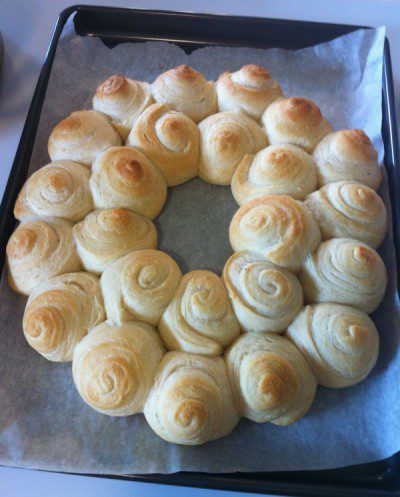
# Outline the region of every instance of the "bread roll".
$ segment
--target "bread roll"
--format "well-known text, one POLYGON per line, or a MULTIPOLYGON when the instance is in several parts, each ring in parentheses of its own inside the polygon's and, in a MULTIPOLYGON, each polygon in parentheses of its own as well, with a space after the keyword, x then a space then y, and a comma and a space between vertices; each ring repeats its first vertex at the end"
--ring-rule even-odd
POLYGON ((322 139, 315 149, 313 154, 318 168, 318 176, 320 186, 337 181, 350 180, 354 180, 366 185, 375 190, 379 187, 382 176, 377 160, 378 158, 377 153, 368 137, 363 131, 355 129, 356 130, 342 130, 337 132, 331 133, 322 139))
POLYGON ((278 267, 267 261, 261 255, 244 251, 233 254, 225 264, 222 277, 228 292, 228 296, 240 325, 242 331, 249 332, 281 332, 289 325, 300 310, 303 303, 303 292, 299 281, 295 275, 288 271, 278 267))
POLYGON ((231 246, 235 252, 246 250, 260 254, 272 263, 298 273, 308 253, 313 252, 320 243, 320 233, 316 220, 299 202, 285 195, 267 195, 243 205, 235 214, 230 224, 229 235, 231 246))
POLYGON ((279 85, 270 75, 265 68, 253 64, 243 66, 243 67, 237 71, 232 73, 227 71, 220 75, 217 81, 216 86, 218 101, 218 106, 220 111, 242 110, 254 119, 259 120, 267 107, 269 105, 278 98, 282 96, 282 91, 279 85))
POLYGON ((139 115, 153 102, 149 83, 134 80, 120 75, 114 75, 99 85, 93 98, 93 108, 109 116, 113 125, 119 132, 124 141, 125 140, 139 115))
POLYGON ((225 356, 228 372, 236 403, 239 407, 240 414, 249 419, 259 423, 270 422, 276 425, 285 426, 290 425, 305 415, 314 399, 316 391, 317 381, 305 359, 292 343, 285 338, 275 334, 263 333, 247 333, 238 338, 228 350, 225 356))
POLYGON ((85 269, 96 274, 101 274, 108 264, 134 250, 148 248, 155 249, 157 244, 157 233, 154 224, 146 218, 129 210, 117 208, 102 210, 97 210, 88 215, 84 220, 74 226, 73 231, 78 253, 85 269))
POLYGON ((305 307, 290 326, 287 331, 287 335, 305 356, 318 380, 319 384, 327 387, 336 388, 348 387, 361 381, 368 375, 374 366, 378 357, 379 339, 377 330, 373 322, 363 311, 347 306, 327 303, 305 307))
POLYGON ((156 332, 150 325, 136 321, 130 321, 117 328, 105 321, 91 330, 87 336, 76 347, 73 359, 73 378, 78 391, 85 402, 98 412, 112 416, 126 416, 141 412, 154 379, 154 375, 164 353, 164 349, 156 332))
POLYGON ((317 175, 315 163, 311 156, 295 145, 285 144, 287 145, 274 145, 263 149, 255 155, 246 155, 237 168, 232 180, 232 193, 239 206, 260 197, 271 194, 285 194, 302 201, 306 196, 317 188, 317 175))
POLYGON ((168 352, 164 357, 159 368, 153 385, 144 408, 144 414, 151 428, 162 438, 168 442, 187 445, 197 445, 226 436, 233 430, 239 420, 239 416, 235 407, 224 361, 222 357, 214 358, 180 352, 168 352))
POLYGON ((213 184, 224 185, 230 184, 234 172, 246 153, 252 154, 255 153, 268 144, 267 138, 262 129, 255 121, 244 113, 236 112, 220 112, 207 118, 199 124, 200 136, 201 136, 200 145, 199 175, 203 180, 213 184))
POLYGON ((93 208, 93 201, 89 186, 90 171, 87 167, 73 161, 59 161, 48 164, 31 175, 25 183, 18 196, 14 209, 15 218, 21 221, 39 217, 59 217, 74 222, 81 221, 93 208))
POLYGON ((373 312, 379 305, 383 299, 387 284, 387 275, 385 265, 378 253, 366 244, 355 240, 343 238, 337 238, 325 242, 320 245, 315 253, 307 258, 299 275, 304 291, 307 303, 327 302, 351 305, 360 309, 367 313, 373 312))
POLYGON ((208 116, 217 112, 217 98, 214 82, 208 82, 201 73, 186 65, 181 65, 165 72, 159 75, 152 85, 152 90, 153 96, 156 102, 167 105, 172 109, 184 114, 197 123, 204 119, 208 116))
POLYGON ((366 186, 356 182, 343 181, 329 184, 314 192, 307 197, 305 204, 308 209, 317 219, 323 239, 336 238, 353 238, 364 242, 375 248, 379 247, 385 237, 387 230, 387 215, 385 206, 382 200, 375 191, 366 186))
POLYGON ((238 322, 232 309, 222 281, 216 274, 205 270, 194 270, 183 276, 170 304, 162 315, 158 328, 162 339, 167 349, 172 350, 181 350, 187 352, 209 356, 217 356, 222 354, 224 348, 231 343, 240 331, 238 322))
POLYGON ((148 249, 134 251, 110 264, 103 273, 101 279, 101 284, 107 316, 110 321, 118 325, 125 321, 131 320, 135 318, 156 326, 169 303, 179 283, 181 276, 181 272, 175 261, 164 252, 148 249))
POLYGON ((94 200, 95 207, 99 209, 118 207, 131 210, 152 220, 160 213, 166 200, 167 190, 167 185, 160 171, 151 163, 149 159, 138 150, 130 147, 112 147, 97 157, 93 165, 90 185, 94 200))
POLYGON ((36 221, 28 221, 20 224, 10 237, 6 248, 9 283, 14 290, 24 295, 29 295, 34 288, 55 276, 70 272, 79 271, 82 267, 74 243, 72 231, 72 224, 67 221, 55 218, 44 218, 36 221))
POLYGON ((119 134, 110 123, 107 117, 103 114, 94 110, 84 110, 71 113, 70 116, 61 121, 53 130, 48 141, 48 152, 52 161, 67 160, 79 162, 85 165, 91 165, 98 154, 113 146, 121 145, 122 141, 119 134))
POLYGON ((75 347, 91 328, 105 319, 105 312, 98 278, 88 273, 82 272, 77 272, 56 276, 33 290, 28 300, 23 319, 23 330, 28 343, 38 352, 49 360, 59 362, 71 361, 75 347))
POLYGON ((322 138, 332 131, 332 128, 323 116, 319 108, 315 103, 308 99, 302 98, 283 98, 275 101, 266 109, 262 117, 262 121, 270 143, 271 145, 288 144, 298 145, 310 154, 322 138))
POLYGON ((198 128, 192 120, 184 114, 169 110, 167 106, 160 104, 153 104, 138 118, 127 140, 127 144, 140 150, 149 157, 163 174, 169 186, 174 186, 185 182, 195 177, 198 171, 199 137, 198 128))

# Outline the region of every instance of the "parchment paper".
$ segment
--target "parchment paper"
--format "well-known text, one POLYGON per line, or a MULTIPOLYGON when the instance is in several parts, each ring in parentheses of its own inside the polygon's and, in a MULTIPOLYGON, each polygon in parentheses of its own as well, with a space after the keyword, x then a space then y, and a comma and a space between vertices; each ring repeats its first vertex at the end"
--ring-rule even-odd
MULTIPOLYGON (((121 473, 174 472, 180 470, 219 472, 317 469, 361 463, 386 458, 398 450, 400 445, 399 324, 399 303, 395 292, 396 270, 392 236, 390 231, 380 251, 389 270, 389 284, 385 300, 373 317, 381 336, 381 350, 377 365, 368 379, 357 386, 341 390, 318 388, 316 399, 308 415, 293 426, 284 428, 242 420, 232 434, 224 439, 196 447, 178 447, 165 442, 152 433, 141 414, 124 418, 112 418, 96 413, 81 400, 73 385, 70 364, 55 364, 47 361, 29 347, 22 334, 21 323, 25 300, 10 290, 3 273, 0 289, 0 464, 72 472, 121 473)), ((264 65, 281 84, 286 95, 309 97, 316 101, 335 129, 356 127, 364 129, 372 138, 382 160, 381 119, 381 87, 384 29, 359 31, 313 48, 295 51, 216 47, 197 50, 189 55, 176 45, 156 42, 122 44, 111 50, 94 38, 75 36, 70 23, 58 48, 48 88, 30 167, 32 172, 49 161, 46 149, 47 139, 54 125, 73 110, 90 107, 92 96, 98 83, 114 73, 120 73, 151 82, 160 72, 186 62, 213 80, 225 69, 233 70, 248 62, 264 65)), ((160 239, 159 247, 177 259, 183 271, 204 268, 220 273, 231 252, 228 240, 228 226, 236 207, 228 187, 212 186, 197 179, 170 190, 166 207, 156 223, 160 239)), ((386 176, 380 192, 390 213, 386 176)))

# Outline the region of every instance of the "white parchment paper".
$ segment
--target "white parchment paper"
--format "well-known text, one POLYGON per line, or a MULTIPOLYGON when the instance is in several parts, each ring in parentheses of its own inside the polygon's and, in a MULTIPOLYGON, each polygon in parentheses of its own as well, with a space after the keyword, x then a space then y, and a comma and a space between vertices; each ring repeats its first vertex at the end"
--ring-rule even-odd
MULTIPOLYGON (((3 272, 0 289, 0 464, 73 472, 120 473, 174 472, 180 470, 219 472, 321 469, 373 461, 390 456, 400 448, 399 304, 395 289, 396 268, 392 236, 390 231, 380 251, 389 270, 389 285, 385 299, 373 318, 380 332, 381 348, 378 363, 369 378, 357 386, 341 390, 318 388, 316 399, 308 415, 293 426, 284 428, 242 420, 232 434, 223 439, 197 447, 179 447, 164 442, 152 432, 141 414, 124 418, 112 418, 96 413, 81 400, 73 384, 70 364, 55 364, 47 361, 29 347, 22 334, 21 325, 25 299, 10 290, 3 272)), ((109 49, 98 39, 75 36, 69 23, 58 48, 43 109, 30 168, 31 173, 49 161, 46 148, 47 139, 54 125, 73 110, 90 107, 92 96, 98 83, 116 72, 151 82, 160 72, 185 62, 215 80, 225 69, 234 70, 247 63, 264 65, 281 84, 285 95, 309 97, 316 101, 334 128, 362 128, 371 136, 382 160, 381 118, 382 61, 384 30, 361 30, 327 43, 299 51, 267 50, 244 48, 208 47, 188 54, 176 45, 158 42, 128 43, 109 49)), ((228 239, 228 225, 237 207, 228 187, 213 186, 196 179, 170 190, 166 207, 156 222, 160 240, 159 248, 176 258, 183 272, 203 268, 220 272, 231 251, 228 239)), ((390 213, 386 175, 380 192, 390 213)))

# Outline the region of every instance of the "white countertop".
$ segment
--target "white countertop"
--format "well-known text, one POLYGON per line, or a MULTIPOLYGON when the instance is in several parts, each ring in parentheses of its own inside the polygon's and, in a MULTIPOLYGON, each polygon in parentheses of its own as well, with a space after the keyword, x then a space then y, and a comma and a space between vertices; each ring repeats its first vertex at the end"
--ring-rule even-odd
MULTIPOLYGON (((58 15, 67 6, 80 2, 68 0, 1 0, 0 27, 6 48, 4 65, 0 77, 0 148, 1 152, 0 179, 0 198, 3 193, 35 86, 58 15)), ((300 2, 296 0, 267 1, 257 0, 217 0, 206 2, 202 0, 140 0, 132 1, 82 0, 82 3, 132 7, 136 8, 157 9, 268 17, 375 26, 385 25, 391 49, 396 95, 396 114, 400 116, 400 0, 304 0, 300 2)), ((78 497, 133 496, 192 497, 222 496, 229 493, 147 484, 123 481, 55 474, 7 468, 0 468, 0 497, 41 497, 49 495, 60 497, 78 497)), ((231 497, 248 494, 230 493, 231 497)))

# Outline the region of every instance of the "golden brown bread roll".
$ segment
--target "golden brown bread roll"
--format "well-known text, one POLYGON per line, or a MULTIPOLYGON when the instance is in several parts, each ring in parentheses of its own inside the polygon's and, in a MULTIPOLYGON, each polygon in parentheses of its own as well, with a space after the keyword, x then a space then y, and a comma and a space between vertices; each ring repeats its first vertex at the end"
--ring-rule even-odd
POLYGON ((265 333, 246 333, 237 339, 227 351, 225 357, 230 381, 236 403, 239 407, 240 414, 249 419, 259 423, 270 422, 276 425, 285 426, 290 425, 305 415, 314 399, 316 391, 317 381, 306 360, 291 342, 285 338, 275 334, 265 333))
POLYGON ((387 230, 387 215, 385 206, 382 200, 375 191, 360 183, 347 181, 329 184, 310 194, 304 204, 317 219, 323 239, 336 238, 351 238, 365 242, 374 248, 379 247, 385 237, 387 230))
POLYGON ((112 147, 97 157, 93 164, 90 185, 93 196, 95 207, 101 209, 117 207, 128 209, 138 213, 152 220, 159 214, 165 203, 167 192, 167 186, 163 176, 147 157, 138 150, 130 147, 112 147))
POLYGON ((112 416, 126 416, 141 412, 154 379, 154 375, 164 353, 164 349, 154 328, 147 324, 137 321, 130 321, 117 328, 113 326, 108 322, 104 322, 92 329, 89 333, 76 347, 73 359, 73 378, 78 391, 85 402, 98 412, 112 416))
POLYGON ((143 249, 134 251, 110 264, 103 273, 101 279, 101 284, 107 316, 110 321, 119 325, 124 322, 135 318, 153 325, 157 325, 165 309, 171 300, 181 278, 181 272, 175 261, 164 252, 150 249, 143 249))
POLYGON ((58 161, 46 165, 31 175, 25 183, 18 196, 14 209, 15 218, 21 221, 39 217, 59 217, 74 222, 81 221, 93 208, 93 201, 89 186, 90 171, 87 167, 73 161, 58 161))
POLYGON ((287 335, 303 354, 309 363, 320 384, 327 387, 340 388, 353 385, 364 379, 371 371, 377 360, 379 348, 379 338, 377 330, 373 322, 363 311, 347 306, 328 303, 306 306, 289 327, 287 331, 287 335))
POLYGON ((84 110, 71 113, 70 116, 61 121, 53 130, 48 141, 48 152, 52 161, 65 160, 69 160, 79 162, 85 165, 91 165, 98 154, 110 147, 122 144, 121 135, 114 129, 105 115, 94 110, 84 110))
POLYGON ((217 112, 217 98, 214 82, 208 82, 202 74, 187 65, 181 65, 165 72, 159 75, 152 85, 152 91, 155 101, 162 104, 166 104, 170 108, 186 115, 196 123, 217 112))
POLYGON ((234 216, 230 224, 229 235, 231 246, 235 252, 246 250, 260 254, 272 263, 295 272, 299 271, 308 253, 313 252, 320 243, 320 232, 316 221, 312 215, 305 209, 301 203, 286 195, 268 195, 249 202, 241 207, 234 216))
POLYGON ((199 124, 200 136, 200 152, 199 175, 203 180, 213 184, 224 185, 230 184, 234 172, 246 153, 255 153, 268 144, 267 138, 262 129, 255 121, 244 113, 236 112, 220 112, 207 118, 199 124))
POLYGON ((230 301, 234 310, 242 331, 249 332, 281 332, 289 325, 300 310, 303 304, 303 293, 299 280, 294 274, 267 261, 260 255, 250 252, 244 251, 233 254, 225 264, 222 277, 226 287, 230 301))
POLYGON ((222 357, 208 357, 180 352, 168 352, 164 357, 160 365, 153 385, 144 408, 144 415, 151 428, 162 438, 168 442, 187 445, 197 445, 226 436, 233 430, 239 420, 239 416, 233 401, 232 394, 224 361, 222 357))
POLYGON ((184 114, 170 110, 164 104, 153 104, 138 118, 127 140, 127 145, 133 146, 142 151, 146 156, 150 158, 162 173, 167 181, 168 186, 174 186, 185 182, 197 176, 199 155, 199 131, 194 122, 184 114))
POLYGON ((153 102, 149 83, 134 80, 120 75, 114 75, 99 85, 93 98, 93 108, 109 116, 113 125, 119 132, 124 141, 125 140, 139 115, 153 102))
POLYGON ((319 141, 325 136, 332 131, 332 128, 323 116, 319 108, 315 103, 308 99, 302 98, 283 98, 277 100, 267 107, 262 117, 262 121, 270 143, 272 145, 287 144, 287 143, 299 146, 309 153, 313 151, 319 141))
POLYGON ((49 360, 58 362, 71 361, 75 347, 90 329, 105 319, 105 312, 98 278, 88 273, 81 272, 60 275, 53 278, 33 290, 27 302, 23 319, 23 330, 28 343, 38 352, 49 360))
POLYGON ((320 186, 337 181, 350 180, 354 180, 366 185, 375 190, 379 187, 382 177, 381 171, 378 164, 378 158, 377 153, 368 137, 363 131, 355 129, 356 130, 343 130, 332 133, 324 137, 316 147, 313 154, 317 165, 319 181, 320 186))
POLYGON ((129 210, 117 208, 102 210, 96 210, 91 213, 82 221, 74 226, 73 231, 78 253, 85 269, 96 274, 101 274, 108 264, 134 250, 149 248, 154 249, 157 244, 157 233, 154 224, 146 218, 129 210))
POLYGON ((6 248, 9 284, 14 290, 24 295, 29 295, 34 288, 55 276, 81 270, 82 268, 73 239, 72 224, 67 221, 55 218, 44 218, 40 220, 28 221, 20 224, 10 237, 6 248))
POLYGON ((239 325, 228 299, 226 291, 220 278, 212 272, 204 270, 194 270, 183 276, 177 289, 171 301, 161 317, 158 327, 163 342, 168 350, 181 350, 187 352, 209 356, 217 356, 222 354, 224 348, 231 343, 240 332, 239 325))
POLYGON ((217 81, 216 86, 218 101, 218 106, 220 111, 242 110, 254 119, 259 120, 267 107, 278 98, 282 96, 282 91, 279 85, 269 74, 266 69, 257 65, 251 64, 244 66, 237 71, 232 73, 227 71, 220 75, 217 81))
POLYGON ((281 194, 288 195, 298 200, 302 200, 317 187, 317 173, 315 163, 311 156, 295 145, 286 144, 284 145, 273 145, 265 148, 255 155, 246 155, 238 166, 232 179, 232 193, 239 205, 243 205, 249 201, 270 194, 281 194))

